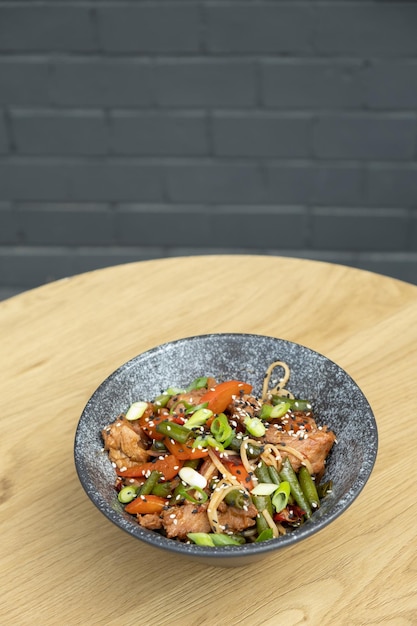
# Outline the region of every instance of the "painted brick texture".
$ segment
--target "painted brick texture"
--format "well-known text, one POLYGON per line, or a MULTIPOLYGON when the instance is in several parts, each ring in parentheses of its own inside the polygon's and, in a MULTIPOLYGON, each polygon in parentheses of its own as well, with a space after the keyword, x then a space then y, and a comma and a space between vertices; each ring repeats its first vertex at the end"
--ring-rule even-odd
POLYGON ((290 255, 342 263, 385 273, 417 284, 417 3, 403 1, 339 0, 83 0, 47 0, 43 2, 0 0, 0 298, 54 279, 116 263, 167 256, 221 252, 290 255))

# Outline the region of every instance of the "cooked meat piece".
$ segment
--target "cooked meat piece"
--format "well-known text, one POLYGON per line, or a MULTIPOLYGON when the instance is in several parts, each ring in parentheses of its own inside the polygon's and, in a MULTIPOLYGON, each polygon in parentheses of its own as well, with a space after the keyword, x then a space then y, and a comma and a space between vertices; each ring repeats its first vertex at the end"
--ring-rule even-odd
POLYGON ((207 514, 207 505, 195 505, 191 503, 182 505, 174 506, 162 511, 161 515, 164 527, 168 538, 173 538, 177 537, 182 540, 187 539, 187 533, 192 532, 198 532, 209 533, 211 530, 207 514))
POLYGON ((246 510, 233 506, 229 506, 222 502, 218 508, 218 518, 220 526, 227 532, 237 533, 253 526, 256 524, 256 517, 258 512, 254 504, 250 502, 246 510))
MULTIPOLYGON (((297 412, 289 416, 285 416, 283 420, 274 420, 268 428, 264 438, 265 442, 291 447, 302 453, 308 460, 311 464, 313 473, 319 475, 324 472, 325 464, 325 460, 329 453, 336 439, 335 434, 326 428, 318 428, 312 416, 309 416, 301 412, 297 412)), ((301 460, 291 454, 281 450, 281 454, 284 459, 288 456, 295 471, 298 471, 301 464, 301 460)))
MULTIPOLYGON (((207 514, 207 510, 208 504, 199 505, 195 505, 188 504, 170 507, 161 514, 163 525, 169 538, 177 537, 183 540, 187 538, 187 533, 192 532, 199 532, 208 533, 212 531, 207 514)), ((220 526, 226 532, 236 533, 256 525, 257 508, 250 502, 246 511, 233 506, 229 506, 222 502, 218 508, 218 518, 220 526)))
POLYGON ((234 398, 232 403, 228 406, 227 411, 232 417, 242 424, 247 416, 253 417, 253 416, 258 414, 261 408, 261 404, 260 400, 249 394, 244 394, 241 396, 237 396, 234 398))
POLYGON ((108 452, 111 462, 115 463, 118 468, 129 467, 142 463, 147 462, 149 455, 142 440, 142 433, 133 428, 128 420, 121 417, 114 422, 105 427, 102 431, 102 435, 104 442, 104 449, 108 452))
POLYGON ((151 513, 147 514, 137 515, 137 519, 140 525, 148 529, 153 530, 158 530, 162 528, 162 519, 158 513, 151 513))

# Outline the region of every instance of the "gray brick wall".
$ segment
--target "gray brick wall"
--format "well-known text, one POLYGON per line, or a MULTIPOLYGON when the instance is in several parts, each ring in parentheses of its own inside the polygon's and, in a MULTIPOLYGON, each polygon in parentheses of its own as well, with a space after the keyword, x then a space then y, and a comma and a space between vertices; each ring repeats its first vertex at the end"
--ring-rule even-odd
POLYGON ((256 253, 293 256, 343 263, 391 275, 417 284, 417 2, 390 0, 48 0, 42 1, 0 0, 0 298, 61 277, 117 263, 179 255, 218 253, 256 253))

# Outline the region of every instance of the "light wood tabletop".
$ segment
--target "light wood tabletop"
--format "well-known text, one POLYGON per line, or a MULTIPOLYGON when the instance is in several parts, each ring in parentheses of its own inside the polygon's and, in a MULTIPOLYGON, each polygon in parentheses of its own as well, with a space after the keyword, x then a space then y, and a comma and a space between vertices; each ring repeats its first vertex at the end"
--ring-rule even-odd
POLYGON ((228 255, 162 259, 112 267, 61 280, 24 293, 0 303, 1 366, 0 385, 1 411, 1 570, 0 623, 6 625, 42 624, 83 625, 253 625, 417 624, 417 458, 415 409, 417 361, 417 286, 360 270, 314 261, 267 256, 228 255), (364 490, 347 511, 319 533, 284 552, 271 555, 260 562, 237 568, 217 568, 167 554, 135 540, 107 520, 92 504, 79 483, 73 460, 74 433, 84 406, 101 381, 130 358, 161 343, 188 336, 215 332, 261 333, 300 343, 327 356, 346 370, 360 386, 375 413, 379 434, 379 451, 374 470, 364 490))

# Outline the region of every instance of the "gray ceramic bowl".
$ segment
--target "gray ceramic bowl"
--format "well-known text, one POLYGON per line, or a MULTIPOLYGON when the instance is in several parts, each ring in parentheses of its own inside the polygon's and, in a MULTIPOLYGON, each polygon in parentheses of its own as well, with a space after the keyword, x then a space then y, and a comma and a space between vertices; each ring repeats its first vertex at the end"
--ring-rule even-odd
POLYGON ((376 423, 371 409, 361 390, 348 374, 336 364, 320 354, 298 344, 272 337, 247 334, 211 334, 182 339, 156 347, 128 361, 107 378, 98 388, 88 402, 80 418, 75 437, 75 464, 81 484, 96 507, 110 520, 133 537, 159 549, 205 562, 212 565, 229 566, 243 565, 294 545, 325 528, 348 508, 363 489, 372 471, 377 454, 378 440, 376 423), (234 546, 210 548, 182 543, 164 537, 137 524, 133 517, 123 511, 123 506, 118 502, 114 488, 115 472, 102 448, 101 429, 126 409, 132 402, 140 399, 151 400, 169 386, 184 386, 197 377, 210 374, 220 381, 234 378, 252 383, 255 392, 260 393, 265 372, 269 364, 277 359, 286 361, 291 369, 291 377, 287 386, 296 396, 311 399, 318 423, 326 424, 336 433, 337 441, 330 454, 324 479, 333 479, 333 490, 310 520, 297 529, 270 541, 234 546))

